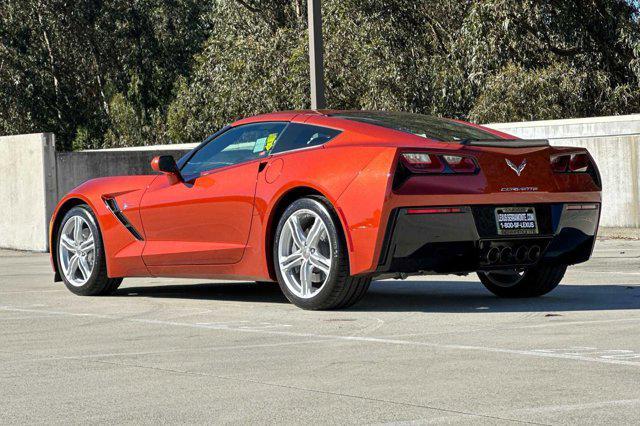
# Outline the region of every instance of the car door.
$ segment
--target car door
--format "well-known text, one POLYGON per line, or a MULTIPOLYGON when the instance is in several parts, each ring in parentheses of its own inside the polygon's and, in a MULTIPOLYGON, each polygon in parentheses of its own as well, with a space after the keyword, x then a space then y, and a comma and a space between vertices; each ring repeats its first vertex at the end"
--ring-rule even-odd
POLYGON ((199 148, 181 168, 182 182, 170 175, 162 175, 155 179, 141 199, 140 212, 145 235, 145 246, 143 252, 143 261, 149 266, 224 264, 236 263, 241 260, 249 236, 259 164, 268 154, 275 141, 287 124, 282 122, 248 124, 231 128, 199 148))

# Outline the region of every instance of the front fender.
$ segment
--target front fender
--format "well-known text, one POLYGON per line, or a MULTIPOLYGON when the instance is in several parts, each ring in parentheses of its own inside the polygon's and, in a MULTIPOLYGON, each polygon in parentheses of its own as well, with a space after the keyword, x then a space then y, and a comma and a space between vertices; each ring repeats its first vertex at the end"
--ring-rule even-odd
POLYGON ((62 198, 55 209, 50 222, 49 233, 50 258, 55 274, 55 280, 59 282, 60 278, 55 259, 57 255, 56 240, 59 226, 65 214, 72 208, 81 204, 86 204, 92 211, 97 221, 102 238, 105 254, 108 277, 135 276, 147 276, 149 273, 141 258, 144 240, 139 240, 132 235, 105 204, 105 198, 115 198, 131 223, 144 234, 138 208, 141 199, 148 186, 157 176, 153 175, 147 176, 130 176, 103 178, 87 181, 73 190, 62 198))

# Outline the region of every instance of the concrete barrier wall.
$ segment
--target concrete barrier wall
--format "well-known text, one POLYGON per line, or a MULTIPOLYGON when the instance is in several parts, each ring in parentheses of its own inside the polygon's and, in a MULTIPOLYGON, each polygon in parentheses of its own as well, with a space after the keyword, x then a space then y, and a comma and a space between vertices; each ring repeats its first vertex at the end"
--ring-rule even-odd
POLYGON ((618 228, 615 235, 637 237, 640 226, 640 114, 623 116, 507 123, 493 123, 486 126, 526 139, 549 139, 551 144, 557 146, 571 146, 587 148, 600 168, 603 184, 603 201, 601 221, 601 227, 618 228))
POLYGON ((13 136, 0 137, 0 204, 2 211, 0 218, 0 248, 45 251, 47 246, 48 221, 56 201, 55 175, 55 140, 53 134, 30 134, 13 136))
POLYGON ((172 155, 177 159, 198 144, 173 145, 73 152, 55 152, 55 140, 53 134, 31 134, 0 137, 0 189, 0 204, 5 210, 0 219, 0 248, 41 251, 48 251, 48 226, 51 215, 58 201, 73 188, 88 180, 99 177, 118 175, 151 174, 150 160, 157 155, 172 155))
POLYGON ((107 176, 122 175, 153 174, 150 164, 151 159, 157 155, 173 155, 176 160, 189 151, 187 147, 176 145, 174 150, 167 147, 155 150, 146 149, 132 150, 104 150, 57 153, 56 159, 57 175, 56 189, 58 200, 72 189, 90 179, 107 176))
MULTIPOLYGON (((54 136, 50 134, 34 134, 4 137, 0 137, 0 202, 7 212, 0 219, 0 248, 8 248, 43 251, 47 249, 47 226, 55 203, 71 189, 87 180, 98 177, 116 175, 151 174, 150 161, 154 155, 169 154, 178 158, 197 144, 140 147, 105 150, 94 150, 56 154, 54 150, 54 136)), ((640 237, 640 114, 627 116, 512 123, 494 123, 487 126, 524 138, 548 138, 553 145, 579 146, 588 148, 599 166, 603 180, 603 208, 601 225, 618 231, 610 232, 603 228, 602 233, 618 236, 640 237)))

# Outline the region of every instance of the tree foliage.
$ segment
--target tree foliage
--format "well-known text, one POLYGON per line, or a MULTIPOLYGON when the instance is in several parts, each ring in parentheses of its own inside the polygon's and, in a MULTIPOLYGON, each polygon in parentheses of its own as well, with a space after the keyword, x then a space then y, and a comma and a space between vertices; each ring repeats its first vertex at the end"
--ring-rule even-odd
MULTIPOLYGON (((196 141, 238 117, 275 110, 307 108, 309 104, 306 11, 306 0, 0 0, 0 134, 39 131, 55 131, 62 149, 196 141)), ((640 105, 640 37, 637 2, 620 0, 323 0, 327 102, 330 108, 405 110, 473 120, 478 122, 547 119, 638 112, 640 105)))

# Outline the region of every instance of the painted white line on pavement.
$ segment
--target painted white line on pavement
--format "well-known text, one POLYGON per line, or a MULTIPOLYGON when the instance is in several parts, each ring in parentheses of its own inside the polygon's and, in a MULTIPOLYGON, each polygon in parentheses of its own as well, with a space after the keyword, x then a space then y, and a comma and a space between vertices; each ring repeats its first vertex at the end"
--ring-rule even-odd
MULTIPOLYGON (((618 400, 597 402, 544 406, 503 411, 496 413, 481 413, 490 416, 494 416, 502 418, 505 416, 516 416, 521 415, 544 414, 558 412, 576 411, 600 409, 610 407, 620 407, 640 404, 640 399, 630 399, 628 400, 618 400)), ((408 421, 381 423, 376 425, 395 426, 408 426, 445 423, 449 424, 468 417, 464 415, 448 415, 429 419, 417 419, 408 421)))
POLYGON ((640 404, 640 399, 627 399, 625 400, 616 400, 582 403, 544 406, 529 408, 512 410, 502 413, 517 414, 533 414, 538 413, 561 412, 580 410, 584 410, 632 405, 636 405, 640 404))
POLYGON ((0 291, 0 294, 14 294, 25 293, 29 293, 60 292, 68 292, 68 290, 66 289, 47 289, 43 290, 26 290, 6 291, 0 291))
POLYGON ((405 346, 430 347, 430 348, 469 351, 498 353, 545 358, 550 358, 607 364, 640 367, 640 361, 595 358, 586 356, 561 353, 543 352, 541 350, 511 349, 469 345, 443 344, 395 339, 360 336, 338 335, 330 335, 266 329, 232 328, 171 321, 147 319, 128 318, 106 315, 87 313, 73 313, 67 312, 17 308, 6 306, 0 306, 0 310, 22 312, 47 313, 59 315, 66 315, 80 317, 86 317, 109 318, 129 322, 194 328, 245 333, 277 335, 283 336, 363 342, 383 344, 405 346))
MULTIPOLYGON (((302 340, 287 342, 243 345, 216 346, 200 348, 189 348, 169 350, 129 352, 107 353, 101 353, 82 355, 54 356, 47 357, 31 358, 2 362, 2 364, 8 364, 62 360, 85 360, 106 358, 115 357, 140 356, 151 355, 159 355, 177 353, 185 353, 208 352, 239 349, 249 349, 279 347, 301 345, 311 343, 335 343, 335 339, 317 339, 315 340, 302 340)), ((7 353, 17 354, 8 351, 3 351, 7 353)))
POLYGON ((434 335, 459 334, 490 332, 509 330, 514 330, 534 328, 543 328, 570 325, 583 325, 603 323, 620 322, 640 322, 640 317, 634 318, 627 318, 603 320, 565 321, 559 320, 551 320, 547 323, 516 326, 508 326, 508 323, 503 326, 498 324, 492 327, 481 327, 464 330, 453 330, 415 333, 397 334, 390 334, 377 337, 388 338, 395 338, 416 337, 434 335))

